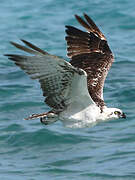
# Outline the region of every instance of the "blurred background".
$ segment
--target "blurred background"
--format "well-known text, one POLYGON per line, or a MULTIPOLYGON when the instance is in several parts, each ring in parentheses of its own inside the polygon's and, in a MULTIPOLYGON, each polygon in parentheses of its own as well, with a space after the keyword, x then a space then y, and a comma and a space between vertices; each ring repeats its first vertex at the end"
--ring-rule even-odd
POLYGON ((130 180, 135 179, 135 120, 134 116, 135 108, 135 2, 127 0, 94 0, 77 1, 71 0, 66 1, 60 0, 25 0, 21 1, 13 0, 1 0, 0 3, 0 179, 7 180, 38 180, 43 180, 47 179, 52 180, 90 180, 104 180, 108 179, 123 180, 130 180), (87 13, 96 23, 107 38, 110 46, 115 56, 115 62, 110 71, 105 84, 104 95, 104 99, 108 106, 121 108, 127 115, 127 119, 101 123, 91 128, 79 129, 69 129, 62 126, 61 122, 57 122, 49 126, 42 125, 39 120, 31 121, 24 121, 23 119, 31 114, 44 112, 50 109, 44 104, 44 100, 38 81, 33 81, 22 71, 5 57, 2 55, 8 53, 22 53, 10 44, 9 41, 14 41, 19 43, 21 38, 29 41, 52 54, 58 55, 68 60, 66 56, 65 25, 72 25, 82 29, 75 19, 73 14, 83 15, 83 12, 87 13))

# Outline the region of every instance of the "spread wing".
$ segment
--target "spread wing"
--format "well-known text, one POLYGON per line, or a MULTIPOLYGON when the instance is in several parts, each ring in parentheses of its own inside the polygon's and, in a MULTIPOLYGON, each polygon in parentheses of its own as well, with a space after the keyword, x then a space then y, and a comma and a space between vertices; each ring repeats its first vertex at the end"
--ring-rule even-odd
MULTIPOLYGON (((6 54, 11 61, 12 59, 15 63, 17 65, 22 69, 28 74, 29 74, 32 79, 38 79, 41 85, 41 87, 43 91, 43 96, 47 97, 46 98, 45 101, 49 106, 53 108, 53 110, 60 111, 64 109, 72 100, 72 90, 73 92, 72 86, 73 80, 76 84, 79 82, 80 76, 84 75, 84 73, 86 78, 86 73, 82 70, 78 68, 73 67, 70 63, 67 62, 63 59, 56 56, 51 55, 32 44, 24 40, 21 41, 23 41, 25 45, 29 46, 31 48, 28 48, 19 44, 12 42, 10 43, 12 44, 16 47, 26 52, 30 53, 35 56, 18 55, 12 54, 6 54), (74 77, 79 76, 78 80, 74 81, 74 77)), ((86 85, 85 89, 87 90, 88 97, 89 96, 87 88, 87 78, 86 80, 86 85)))
POLYGON ((67 36, 66 35, 67 47, 67 54, 71 59, 70 63, 74 66, 82 69, 86 71, 87 73, 87 82, 88 88, 90 95, 95 103, 102 109, 102 108, 105 104, 103 98, 103 90, 104 82, 106 78, 108 72, 114 60, 114 58, 110 49, 108 45, 107 41, 105 37, 96 25, 91 18, 84 14, 84 16, 85 20, 76 15, 75 16, 77 20, 87 31, 87 32, 82 31, 72 26, 66 26, 66 30, 67 36))

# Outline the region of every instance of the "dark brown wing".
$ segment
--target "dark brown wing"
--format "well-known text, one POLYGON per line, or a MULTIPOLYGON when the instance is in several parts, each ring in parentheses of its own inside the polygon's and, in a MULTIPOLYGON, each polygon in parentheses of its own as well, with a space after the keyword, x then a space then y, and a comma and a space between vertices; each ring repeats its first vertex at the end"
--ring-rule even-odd
POLYGON ((88 88, 90 95, 96 104, 102 109, 102 108, 105 104, 103 98, 103 90, 104 82, 106 78, 108 72, 114 60, 113 54, 112 53, 108 45, 106 38, 95 24, 92 19, 85 14, 84 13, 85 22, 83 19, 76 15, 75 16, 77 20, 88 32, 84 32, 74 27, 70 26, 66 26, 66 30, 67 36, 66 35, 67 47, 67 54, 71 59, 70 63, 74 66, 77 67, 81 68, 86 71, 88 76, 87 78, 88 84, 88 88))

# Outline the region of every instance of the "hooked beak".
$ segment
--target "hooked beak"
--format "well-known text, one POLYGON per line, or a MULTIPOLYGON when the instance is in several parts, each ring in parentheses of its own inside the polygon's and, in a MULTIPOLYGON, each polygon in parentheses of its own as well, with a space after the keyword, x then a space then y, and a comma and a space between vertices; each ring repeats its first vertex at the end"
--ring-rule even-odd
POLYGON ((120 117, 121 118, 127 119, 126 118, 126 117, 125 113, 122 113, 120 117))

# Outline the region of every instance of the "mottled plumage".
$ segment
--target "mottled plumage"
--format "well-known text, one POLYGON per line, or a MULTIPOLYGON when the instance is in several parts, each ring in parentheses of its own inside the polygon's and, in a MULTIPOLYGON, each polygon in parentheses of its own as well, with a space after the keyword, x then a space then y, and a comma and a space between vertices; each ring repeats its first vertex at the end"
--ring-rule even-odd
POLYGON ((78 21, 83 27, 87 29, 88 32, 84 32, 74 27, 70 26, 66 26, 66 31, 67 35, 66 39, 67 43, 67 49, 68 53, 67 54, 71 59, 70 63, 74 66, 82 69, 86 71, 87 74, 88 88, 90 95, 96 104, 102 109, 105 104, 103 98, 103 90, 104 82, 106 78, 108 71, 113 63, 114 59, 113 55, 108 45, 107 41, 105 37, 92 20, 92 19, 85 14, 84 13, 85 21, 83 19, 76 15, 75 16, 78 21))
POLYGON ((32 44, 26 41, 22 40, 24 43, 32 49, 25 47, 16 43, 11 42, 11 45, 12 44, 18 48, 29 53, 34 54, 34 56, 7 54, 6 57, 7 55, 11 61, 12 59, 15 63, 17 65, 22 69, 28 74, 29 74, 32 79, 38 79, 41 85, 42 90, 43 92, 43 96, 45 96, 45 103, 51 107, 55 111, 59 112, 65 108, 68 104, 68 101, 70 101, 70 93, 71 89, 70 87, 72 82, 75 75, 79 74, 82 71, 70 65, 71 64, 56 56, 50 55, 44 51, 38 48, 32 44))

